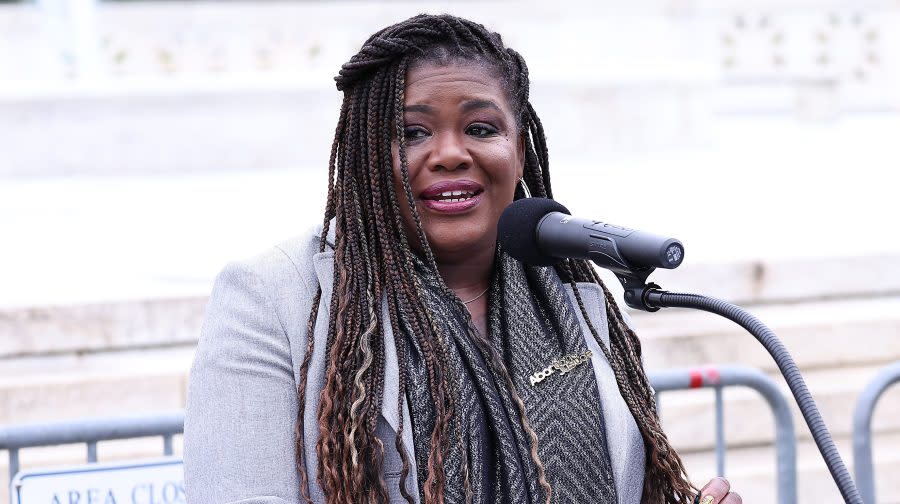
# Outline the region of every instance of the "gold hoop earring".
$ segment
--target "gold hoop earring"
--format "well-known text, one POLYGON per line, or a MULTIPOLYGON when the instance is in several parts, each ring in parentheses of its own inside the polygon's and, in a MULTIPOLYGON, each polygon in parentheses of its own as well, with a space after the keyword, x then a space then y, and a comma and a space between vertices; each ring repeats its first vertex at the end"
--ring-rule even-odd
POLYGON ((518 178, 518 182, 522 189, 525 198, 530 198, 532 197, 527 185, 524 180, 524 177, 518 178))

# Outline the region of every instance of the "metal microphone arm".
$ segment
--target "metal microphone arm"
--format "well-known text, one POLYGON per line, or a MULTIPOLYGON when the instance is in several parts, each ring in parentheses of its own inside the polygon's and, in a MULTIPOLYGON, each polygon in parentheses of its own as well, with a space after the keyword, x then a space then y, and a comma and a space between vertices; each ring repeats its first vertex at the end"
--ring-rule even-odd
POLYGON ((633 308, 654 312, 665 307, 693 308, 717 314, 735 322, 753 335, 772 356, 785 379, 800 409, 818 448, 845 502, 849 504, 863 504, 862 498, 839 453, 800 372, 798 367, 786 348, 772 330, 743 308, 719 299, 695 294, 673 293, 661 290, 659 286, 652 283, 646 283, 647 278, 653 269, 637 271, 617 271, 617 277, 625 289, 625 302, 633 308))

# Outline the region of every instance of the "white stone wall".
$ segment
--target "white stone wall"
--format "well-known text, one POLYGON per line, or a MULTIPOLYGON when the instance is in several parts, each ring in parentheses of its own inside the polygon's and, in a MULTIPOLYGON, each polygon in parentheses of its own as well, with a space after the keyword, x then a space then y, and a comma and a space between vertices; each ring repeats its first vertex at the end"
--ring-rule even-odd
POLYGON ((719 124, 732 114, 784 116, 791 120, 835 120, 848 114, 896 112, 899 108, 900 10, 893 2, 841 2, 758 4, 647 1, 625 7, 612 2, 466 2, 462 3, 288 2, 102 2, 81 11, 59 5, 91 5, 90 0, 44 2, 0 6, 0 137, 5 155, 0 175, 31 176, 70 174, 147 174, 295 168, 323 165, 339 99, 331 77, 372 30, 420 11, 449 11, 477 19, 496 29, 528 59, 532 72, 535 104, 547 124, 555 155, 566 160, 695 148, 709 142, 719 124))

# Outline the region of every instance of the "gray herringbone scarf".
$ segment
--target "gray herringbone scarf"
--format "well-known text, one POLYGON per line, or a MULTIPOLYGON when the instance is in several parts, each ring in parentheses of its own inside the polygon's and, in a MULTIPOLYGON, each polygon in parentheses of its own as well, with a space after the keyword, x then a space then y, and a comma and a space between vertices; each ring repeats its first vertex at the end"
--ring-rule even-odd
MULTIPOLYGON (((553 268, 527 267, 498 250, 489 301, 489 340, 478 334, 463 304, 449 293, 439 276, 419 260, 416 267, 423 289, 424 300, 442 334, 447 338, 456 392, 458 431, 453 434, 449 455, 444 465, 446 477, 445 501, 449 504, 471 501, 477 504, 487 503, 537 504, 546 501, 531 454, 531 446, 505 376, 491 361, 496 357, 506 369, 523 404, 528 421, 538 437, 538 452, 556 503, 616 503, 616 494, 607 448, 602 411, 595 377, 590 360, 563 374, 558 372, 533 386, 528 378, 562 356, 586 352, 587 348, 569 296, 553 268)), ((407 332, 410 375, 407 383, 420 490, 424 485, 434 415, 422 352, 407 332)))

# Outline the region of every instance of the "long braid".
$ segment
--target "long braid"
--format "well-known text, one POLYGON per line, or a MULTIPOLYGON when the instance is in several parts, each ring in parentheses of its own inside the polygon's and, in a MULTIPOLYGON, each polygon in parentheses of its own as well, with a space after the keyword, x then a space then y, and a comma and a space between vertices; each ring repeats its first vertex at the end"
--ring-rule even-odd
MULTIPOLYGON (((412 342, 421 354, 435 418, 426 467, 419 467, 424 504, 443 503, 445 479, 444 465, 451 443, 461 443, 455 379, 450 372, 448 338, 437 329, 433 316, 423 303, 418 275, 412 275, 414 248, 424 254, 427 266, 437 269, 411 190, 403 130, 404 78, 411 65, 432 61, 469 60, 496 71, 516 115, 525 151, 525 180, 536 196, 552 197, 546 137, 540 120, 528 100, 529 80, 527 66, 519 54, 503 46, 501 38, 480 25, 451 16, 420 15, 375 33, 340 71, 335 82, 344 95, 329 164, 329 184, 320 251, 324 250, 332 219, 335 227, 334 280, 328 319, 325 381, 317 414, 319 434, 315 449, 320 462, 315 474, 329 504, 388 501, 382 466, 384 448, 375 433, 384 391, 385 357, 382 302, 386 300, 386 317, 392 328, 400 379, 397 409, 400 418, 395 445, 402 462, 400 492, 408 502, 415 502, 406 485, 411 465, 403 443, 405 399, 410 373, 406 360, 407 346, 412 342), (400 206, 409 207, 416 229, 407 236, 400 206), (391 142, 396 142, 400 166, 393 167, 391 142), (395 190, 395 176, 402 190, 395 190), (410 343, 401 335, 412 334, 410 343)), ((607 290, 610 345, 604 349, 625 400, 640 427, 648 453, 644 493, 647 502, 671 504, 685 502, 689 487, 679 458, 662 433, 651 390, 640 360, 640 343, 626 324, 607 290)), ((548 503, 551 494, 537 450, 537 437, 526 419, 524 407, 501 360, 485 339, 475 340, 512 394, 531 445, 531 455, 548 503)), ((316 298, 307 326, 307 346, 297 393, 301 412, 304 406, 309 364, 321 293, 316 298)), ((588 263, 574 262, 557 268, 560 276, 570 282, 601 282, 588 263)), ((304 499, 310 503, 307 487, 308 477, 303 459, 303 414, 299 413, 296 434, 297 463, 304 499)), ((584 306, 575 289, 579 307, 588 322, 584 306)))
MULTIPOLYGON (((382 448, 378 439, 373 439, 374 444, 367 442, 367 438, 374 438, 373 411, 378 411, 380 404, 380 394, 374 391, 379 363, 375 357, 380 343, 383 339, 380 313, 375 300, 381 298, 381 285, 375 275, 370 261, 365 261, 367 323, 363 332, 358 340, 357 357, 361 362, 353 378, 352 403, 350 407, 350 428, 347 437, 350 450, 352 467, 357 468, 360 463, 360 451, 367 459, 363 471, 355 471, 352 490, 357 493, 366 489, 366 481, 375 478, 378 483, 376 490, 381 501, 387 497, 387 491, 377 474, 371 474, 381 457, 382 448)), ((363 231, 366 208, 378 208, 370 205, 354 205, 355 224, 364 238, 360 241, 362 258, 373 257, 373 252, 378 252, 377 236, 363 231)), ((366 164, 370 169, 377 164, 376 146, 371 131, 375 117, 373 101, 364 96, 360 108, 365 108, 367 117, 366 164)), ((355 179, 350 179, 355 193, 362 193, 362 189, 356 183, 355 179)), ((374 78, 376 83, 383 81, 383 71, 374 78)), ((359 194, 364 199, 371 199, 370 196, 359 194)))
MULTIPOLYGON (((387 221, 378 223, 383 229, 378 235, 385 237, 392 255, 385 258, 389 277, 394 282, 389 282, 388 302, 389 316, 393 332, 398 364, 399 386, 397 407, 399 422, 395 440, 395 447, 401 457, 402 467, 399 481, 401 494, 409 504, 414 503, 414 498, 408 491, 406 483, 410 473, 410 461, 403 444, 404 427, 404 399, 406 395, 406 385, 409 379, 406 358, 399 358, 407 354, 407 344, 400 330, 399 303, 400 292, 404 289, 399 280, 404 276, 395 257, 408 247, 402 225, 397 197, 394 191, 392 159, 383 159, 383 164, 381 181, 384 186, 393 221, 393 227, 387 221)), ((382 152, 389 153, 391 149, 393 124, 383 123, 380 128, 380 136, 382 140, 382 152)), ((395 79, 390 79, 387 90, 387 98, 391 97, 398 87, 395 79)), ((392 104, 385 98, 382 113, 389 118, 392 104)), ((392 74, 398 74, 399 63, 392 66, 392 74)))
MULTIPOLYGON (((309 488, 308 473, 304 457, 305 453, 305 446, 304 441, 306 389, 308 381, 308 370, 314 347, 314 333, 319 304, 321 300, 322 290, 318 288, 312 304, 313 308, 308 319, 306 331, 307 337, 304 358, 299 369, 299 380, 297 388, 298 400, 298 412, 295 427, 295 463, 300 477, 301 495, 308 504, 312 504, 309 488)), ((327 204, 319 246, 319 251, 324 252, 330 221, 333 216, 335 202, 333 197, 336 159, 338 155, 339 139, 345 126, 349 101, 346 96, 342 103, 329 160, 327 204)))

